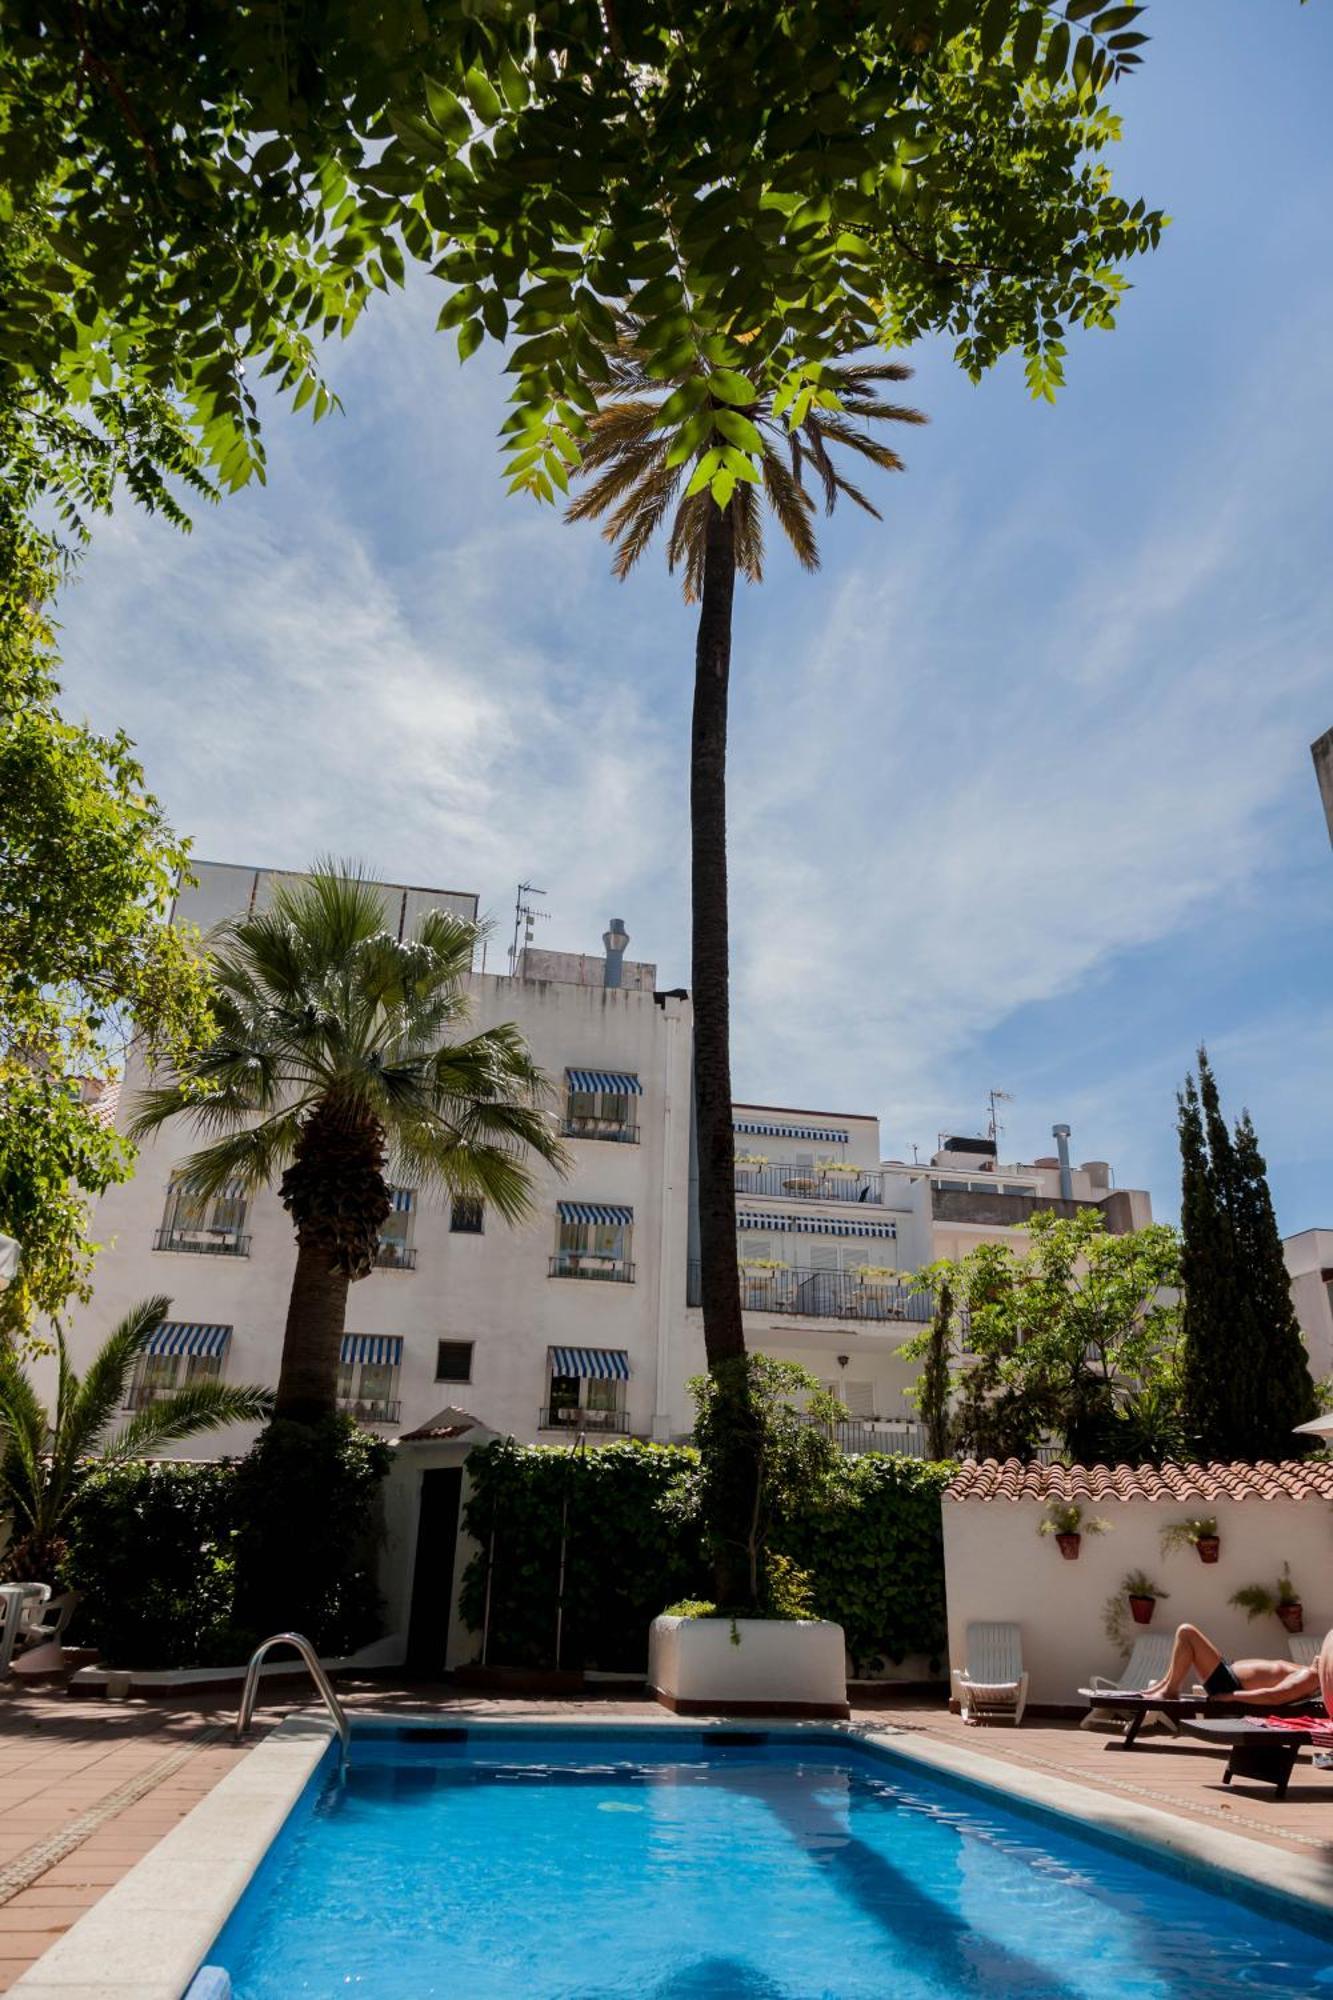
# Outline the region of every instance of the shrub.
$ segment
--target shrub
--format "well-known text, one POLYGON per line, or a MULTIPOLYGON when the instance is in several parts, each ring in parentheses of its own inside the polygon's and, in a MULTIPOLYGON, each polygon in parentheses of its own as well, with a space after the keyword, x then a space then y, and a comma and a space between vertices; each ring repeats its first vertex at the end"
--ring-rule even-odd
POLYGON ((647 1627, 668 1601, 702 1594, 708 1575, 697 1528, 679 1505, 678 1488, 692 1473, 697 1455, 685 1448, 629 1442, 585 1452, 500 1442, 470 1454, 464 1525, 481 1546, 464 1574, 460 1605, 469 1628, 480 1635, 485 1619, 487 1569, 492 1547, 488 1664, 551 1667, 555 1660, 562 1518, 566 1524, 564 1613, 561 1628, 560 1664, 639 1672, 646 1665, 647 1627))
POLYGON ((387 1444, 357 1428, 350 1418, 338 1417, 317 1425, 272 1421, 236 1469, 235 1496, 237 1585, 235 1606, 236 1642, 240 1650, 281 1629, 300 1630, 325 1656, 352 1653, 381 1634, 382 1608, 375 1580, 375 1554, 379 1537, 378 1490, 391 1459, 387 1444))
POLYGON ((234 1466, 230 1464, 137 1463, 92 1472, 84 1484, 72 1513, 61 1581, 84 1594, 71 1635, 75 1643, 96 1647, 109 1664, 126 1667, 167 1668, 212 1664, 226 1657, 223 1635, 231 1614, 234 1579, 234 1466))
MULTIPOLYGON (((695 1491, 698 1454, 687 1448, 626 1443, 586 1453, 501 1442, 471 1454, 464 1526, 480 1545, 463 1578, 461 1605, 465 1622, 479 1636, 484 1622, 491 1533, 489 1664, 551 1667, 555 1659, 562 1512, 568 1507, 560 1665, 640 1671, 645 1664, 649 1623, 667 1606, 696 1617, 715 1602, 695 1491)), ((874 1455, 840 1459, 826 1468, 816 1496, 778 1518, 765 1566, 768 1614, 825 1617, 842 1624, 857 1664, 943 1652, 945 1623, 940 1496, 954 1468, 902 1458, 874 1455)))
POLYGON ((842 1625, 853 1661, 863 1670, 913 1654, 942 1655, 947 1640, 940 1498, 956 1468, 951 1463, 932 1463, 894 1455, 870 1454, 839 1459, 830 1470, 818 1501, 782 1523, 776 1539, 812 1581, 814 1613, 842 1625))

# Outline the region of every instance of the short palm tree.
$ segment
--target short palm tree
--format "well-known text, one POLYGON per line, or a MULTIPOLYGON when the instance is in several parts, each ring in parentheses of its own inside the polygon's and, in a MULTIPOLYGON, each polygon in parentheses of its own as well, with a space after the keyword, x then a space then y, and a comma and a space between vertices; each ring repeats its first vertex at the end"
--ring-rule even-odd
POLYGON ((184 1074, 143 1092, 131 1130, 137 1139, 182 1116, 210 1141, 181 1164, 176 1178, 187 1190, 210 1197, 236 1181, 251 1189, 275 1183, 294 1223, 298 1252, 286 1323, 275 1416, 311 1423, 333 1413, 349 1284, 371 1273, 392 1201, 386 1171, 413 1189, 441 1188, 480 1200, 511 1221, 530 1206, 532 1157, 560 1165, 564 1158, 542 1104, 548 1088, 516 1028, 506 1023, 461 1040, 448 1039, 470 1011, 466 984, 479 927, 438 909, 425 915, 411 938, 399 940, 385 929, 381 892, 355 868, 321 861, 307 878, 278 888, 269 907, 222 926, 211 938, 217 1036, 184 1074))
POLYGON ((11 1346, 0 1346, 0 1516, 9 1517, 12 1537, 3 1555, 3 1572, 14 1578, 53 1582, 64 1547, 64 1530, 85 1478, 96 1468, 150 1456, 169 1445, 231 1424, 258 1422, 270 1414, 272 1391, 202 1379, 163 1395, 129 1417, 116 1432, 107 1435, 117 1414, 123 1409, 132 1371, 152 1332, 169 1312, 170 1300, 159 1295, 132 1308, 99 1350, 82 1379, 73 1372, 62 1336, 57 1336, 58 1383, 54 1413, 48 1414, 11 1346))
POLYGON ((879 519, 869 498, 845 476, 836 454, 849 453, 882 471, 903 470, 898 453, 865 429, 871 423, 921 424, 919 411, 883 400, 882 386, 907 380, 912 371, 899 363, 849 360, 826 368, 822 385, 837 397, 839 408, 812 402, 805 419, 791 431, 767 398, 742 408, 713 401, 719 422, 688 459, 673 464, 674 429, 660 420, 665 399, 708 370, 698 361, 663 379, 650 372, 630 321, 617 349, 607 357, 606 383, 582 447, 581 474, 588 483, 568 509, 569 520, 598 519, 615 550, 614 573, 623 580, 634 568, 660 528, 668 523, 667 566, 682 571, 685 602, 698 604, 691 752, 692 951, 701 1275, 705 1346, 710 1369, 740 1357, 745 1351, 736 1251, 728 990, 729 966, 726 848, 726 731, 735 576, 763 581, 765 501, 803 568, 820 567, 809 478, 817 482, 828 514, 842 495, 879 519), (734 443, 736 415, 759 434, 763 485, 738 482, 726 507, 719 506, 705 484, 697 494, 682 490, 712 447, 734 443))

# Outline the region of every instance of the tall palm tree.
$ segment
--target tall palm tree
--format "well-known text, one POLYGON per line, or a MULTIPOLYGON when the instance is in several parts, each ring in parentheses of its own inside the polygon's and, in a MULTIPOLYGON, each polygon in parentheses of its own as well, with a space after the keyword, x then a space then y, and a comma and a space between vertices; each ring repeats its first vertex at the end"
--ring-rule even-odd
POLYGON ((173 1443, 233 1424, 258 1422, 270 1414, 272 1391, 202 1379, 165 1394, 132 1415, 113 1435, 106 1435, 123 1404, 133 1367, 155 1327, 167 1316, 171 1301, 160 1295, 133 1307, 101 1347, 82 1379, 73 1372, 62 1335, 57 1334, 58 1379, 55 1412, 48 1414, 11 1346, 0 1347, 0 1516, 9 1516, 13 1536, 4 1554, 4 1571, 14 1578, 53 1582, 63 1548, 63 1531, 84 1480, 95 1468, 145 1457, 173 1443))
POLYGON ((614 574, 625 579, 669 518, 666 552, 669 569, 681 570, 685 601, 699 604, 691 743, 692 966, 702 1305, 706 1354, 711 1370, 739 1360, 745 1351, 736 1249, 728 984, 729 962, 726 845, 726 737, 734 587, 737 574, 757 584, 763 577, 765 500, 802 567, 813 572, 820 561, 814 526, 816 503, 805 482, 812 475, 831 514, 841 494, 879 519, 871 500, 846 477, 835 454, 843 450, 886 472, 904 469, 898 453, 866 431, 868 422, 923 423, 921 412, 883 400, 882 385, 905 381, 913 371, 899 363, 847 361, 826 368, 823 386, 836 394, 839 408, 813 402, 804 420, 791 431, 768 397, 743 408, 712 401, 720 420, 687 460, 673 464, 674 428, 660 420, 665 399, 709 371, 697 360, 666 379, 650 371, 631 320, 616 350, 607 356, 606 381, 582 448, 581 475, 589 482, 566 510, 569 520, 598 519, 615 550, 614 574), (737 414, 759 435, 763 487, 742 481, 722 508, 707 489, 688 492, 691 477, 712 447, 734 443, 737 414))
POLYGON ((310 1423, 333 1413, 349 1284, 371 1273, 392 1199, 386 1175, 417 1189, 441 1188, 482 1200, 508 1221, 522 1217, 530 1203, 532 1156, 560 1165, 564 1157, 541 1105, 548 1087, 515 1026, 506 1023, 460 1040, 447 1039, 470 1012, 465 983, 479 933, 477 925, 438 910, 427 913, 408 940, 386 932, 381 894, 356 868, 323 861, 304 880, 278 888, 269 908, 223 925, 211 940, 217 1036, 184 1073, 143 1093, 131 1130, 137 1139, 182 1116, 210 1141, 183 1163, 177 1177, 187 1190, 210 1197, 236 1181, 252 1189, 275 1182, 294 1223, 298 1252, 287 1316, 275 1416, 310 1423))

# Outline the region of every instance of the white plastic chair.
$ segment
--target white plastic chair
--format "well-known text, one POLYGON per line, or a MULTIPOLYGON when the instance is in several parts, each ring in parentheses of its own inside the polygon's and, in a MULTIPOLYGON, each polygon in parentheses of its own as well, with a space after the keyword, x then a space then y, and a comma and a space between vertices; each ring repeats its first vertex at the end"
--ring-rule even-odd
POLYGON ((1324 1634, 1289 1634, 1288 1641, 1289 1656, 1295 1665, 1311 1667, 1315 1664, 1324 1641, 1324 1634))
POLYGON ((41 1586, 45 1596, 29 1601, 20 1636, 20 1644, 11 1661, 11 1671, 17 1675, 47 1673, 60 1668, 62 1636, 80 1599, 80 1592, 68 1591, 52 1597, 45 1586, 41 1586))
POLYGON ((0 1586, 0 1675, 8 1672, 20 1640, 26 1640, 34 1619, 39 1618, 51 1594, 49 1585, 30 1582, 0 1586))
POLYGON ((965 1723, 1007 1720, 1016 1726, 1021 1722, 1027 1700, 1029 1677, 1023 1666, 1021 1628, 1014 1622, 973 1622, 967 1626, 965 1667, 953 1670, 952 1682, 965 1723))

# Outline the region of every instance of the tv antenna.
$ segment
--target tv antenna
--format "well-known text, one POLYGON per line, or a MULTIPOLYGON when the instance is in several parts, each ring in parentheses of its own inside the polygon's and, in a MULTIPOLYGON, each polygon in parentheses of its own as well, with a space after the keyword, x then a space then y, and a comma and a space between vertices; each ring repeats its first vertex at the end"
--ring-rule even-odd
POLYGON ((993 1088, 988 1093, 990 1111, 988 1134, 998 1151, 998 1142, 1004 1127, 999 1123, 997 1113, 997 1104, 1014 1102, 1013 1094, 1003 1089, 993 1088))
POLYGON ((549 920, 549 913, 537 910, 528 899, 534 897, 543 897, 548 892, 527 882, 520 882, 517 887, 513 941, 509 951, 510 977, 515 976, 520 949, 520 934, 524 948, 532 943, 534 938, 534 925, 537 920, 549 920))

